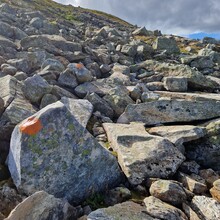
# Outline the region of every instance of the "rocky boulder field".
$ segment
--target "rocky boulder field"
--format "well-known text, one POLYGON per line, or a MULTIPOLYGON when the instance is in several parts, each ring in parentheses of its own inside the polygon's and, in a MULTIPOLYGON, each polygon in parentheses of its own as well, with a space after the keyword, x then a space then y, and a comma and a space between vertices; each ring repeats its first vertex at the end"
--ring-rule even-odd
POLYGON ((220 220, 220 41, 208 37, 200 41, 171 35, 163 35, 159 30, 151 31, 143 27, 136 27, 108 14, 70 6, 66 6, 47 0, 0 0, 0 219, 15 220, 154 220, 220 220))

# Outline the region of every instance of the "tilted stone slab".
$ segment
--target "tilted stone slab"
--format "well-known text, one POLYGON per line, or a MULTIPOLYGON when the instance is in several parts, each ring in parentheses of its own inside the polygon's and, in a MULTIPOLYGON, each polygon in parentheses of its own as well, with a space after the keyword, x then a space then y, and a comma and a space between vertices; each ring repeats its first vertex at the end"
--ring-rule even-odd
POLYGON ((192 121, 210 119, 215 118, 220 116, 220 101, 209 100, 199 101, 196 102, 184 100, 159 100, 155 101, 132 105, 128 105, 123 114, 118 118, 118 123, 128 123, 133 121, 137 121, 142 122, 147 124, 145 125, 153 125, 161 123, 180 122, 188 122, 192 121))
POLYGON ((38 190, 43 190, 57 197, 65 198, 74 203, 79 203, 93 193, 103 190, 116 185, 121 181, 121 173, 116 158, 96 141, 67 108, 59 101, 44 108, 15 127, 11 139, 11 143, 8 161, 8 166, 13 180, 19 191, 30 194, 38 190))
POLYGON ((123 171, 131 184, 141 184, 145 179, 149 177, 166 178, 174 174, 178 168, 185 158, 173 144, 166 139, 156 136, 150 135, 146 132, 143 124, 134 124, 126 125, 122 124, 104 123, 103 125, 108 137, 108 140, 111 144, 112 149, 117 152, 118 156, 118 161, 123 171))

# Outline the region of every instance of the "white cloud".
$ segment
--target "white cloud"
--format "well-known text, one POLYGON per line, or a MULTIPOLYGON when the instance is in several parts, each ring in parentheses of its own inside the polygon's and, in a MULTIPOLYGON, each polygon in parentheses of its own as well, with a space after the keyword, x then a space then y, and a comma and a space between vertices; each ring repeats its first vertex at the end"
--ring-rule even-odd
POLYGON ((160 29, 163 33, 182 34, 186 34, 199 31, 208 32, 220 32, 220 0, 135 0, 137 1, 131 0, 55 0, 58 2, 65 4, 70 4, 78 6, 100 10, 110 13, 119 17, 133 24, 136 24, 140 26, 146 26, 146 28, 154 30, 155 29, 160 29))

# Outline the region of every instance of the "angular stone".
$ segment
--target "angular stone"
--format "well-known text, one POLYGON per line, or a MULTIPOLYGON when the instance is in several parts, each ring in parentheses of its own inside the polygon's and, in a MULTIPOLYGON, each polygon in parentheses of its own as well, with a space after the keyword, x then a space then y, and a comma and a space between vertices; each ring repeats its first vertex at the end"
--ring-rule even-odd
POLYGON ((72 52, 77 51, 81 51, 82 49, 81 45, 80 44, 68 41, 67 41, 62 37, 58 35, 48 35, 44 34, 42 35, 33 35, 22 39, 20 43, 23 50, 26 50, 31 47, 36 47, 40 48, 45 49, 49 52, 53 52, 58 51, 58 49, 65 51, 70 51, 72 52))
POLYGON ((95 93, 90 93, 92 94, 87 94, 85 98, 86 99, 92 104, 94 108, 94 112, 98 111, 102 114, 110 118, 113 118, 114 114, 113 110, 107 102, 95 93))
POLYGON ((83 64, 79 63, 80 64, 74 63, 72 63, 68 65, 68 67, 75 75, 79 83, 89 82, 92 81, 93 77, 90 71, 85 67, 84 66, 83 64))
POLYGON ((179 173, 179 180, 183 185, 186 188, 192 192, 196 194, 204 194, 207 190, 207 186, 204 180, 200 177, 194 174, 190 175, 190 176, 183 173, 179 173))
POLYGON ((49 58, 50 59, 46 59, 43 63, 42 62, 41 69, 43 69, 48 66, 50 67, 47 69, 59 71, 61 72, 64 71, 65 68, 63 64, 59 61, 58 60, 49 58))
POLYGON ((188 219, 184 213, 179 209, 160 200, 152 196, 145 198, 144 201, 146 208, 148 214, 153 217, 157 219, 182 220, 186 220, 188 219))
POLYGON ((201 220, 198 216, 192 209, 188 204, 184 203, 182 204, 182 208, 185 214, 187 215, 188 219, 193 220, 201 220))
POLYGON ((55 85, 52 87, 51 94, 55 95, 58 99, 59 99, 63 97, 73 98, 74 99, 78 99, 78 97, 77 97, 67 90, 60 87, 56 85, 55 85))
POLYGON ((71 70, 67 69, 65 71, 61 73, 58 79, 58 83, 63 86, 68 87, 72 89, 74 89, 78 84, 76 76, 71 70))
POLYGON ((116 116, 117 117, 119 117, 124 111, 127 106, 127 105, 132 104, 135 102, 132 100, 128 94, 128 91, 120 87, 116 87, 116 88, 110 90, 108 94, 103 97, 105 98, 103 98, 110 106, 113 109, 116 116))
POLYGON ((208 78, 198 71, 189 67, 189 66, 181 64, 172 64, 164 62, 160 62, 153 60, 147 60, 143 62, 130 67, 131 71, 131 72, 135 72, 143 68, 149 69, 153 69, 155 72, 162 73, 164 77, 165 76, 177 76, 186 77, 188 82, 188 88, 195 91, 206 89, 211 90, 215 89, 219 87, 219 84, 217 84, 208 78))
POLYGON ((146 208, 142 206, 131 201, 129 202, 125 202, 111 207, 100 209, 98 209, 89 214, 87 218, 89 220, 123 220, 121 219, 128 220, 126 219, 133 220, 138 220, 136 219, 145 220, 152 220, 156 219, 152 217, 146 213, 146 208))
POLYGON ((219 174, 217 174, 214 170, 210 169, 204 169, 199 171, 199 175, 204 179, 205 179, 208 187, 210 188, 212 187, 214 182, 220 178, 219 174))
POLYGON ((200 139, 198 138, 204 137, 206 133, 206 129, 203 127, 193 126, 189 125, 185 125, 181 126, 182 125, 178 125, 174 126, 166 126, 154 127, 147 131, 151 134, 161 136, 168 139, 170 141, 177 146, 180 145, 181 145, 186 142, 191 142, 189 141, 200 139))
POLYGON ((146 178, 151 177, 166 178, 174 174, 178 168, 185 158, 168 140, 157 136, 150 135, 146 132, 143 124, 132 123, 131 125, 104 123, 103 125, 108 137, 108 140, 111 144, 112 149, 117 152, 118 157, 118 161, 129 182, 135 185, 141 184, 146 178))
POLYGON ((27 37, 27 34, 18 28, 1 21, 0 22, 0 35, 10 39, 15 40, 15 39, 20 40, 25 37, 27 37))
POLYGON ((27 99, 34 103, 38 103, 42 97, 46 94, 50 93, 52 89, 50 85, 48 84, 46 80, 44 80, 41 76, 37 75, 34 75, 34 76, 27 78, 24 82, 24 87, 22 88, 23 92, 27 99))
POLYGON ((109 91, 114 87, 108 84, 104 82, 106 81, 101 79, 91 82, 86 82, 76 87, 75 90, 76 95, 80 97, 80 98, 84 98, 85 97, 87 93, 95 93, 102 97, 107 94, 109 93, 109 91))
POLYGON ((154 43, 153 46, 154 49, 159 50, 167 50, 165 51, 169 54, 175 53, 179 53, 180 51, 179 47, 178 47, 176 42, 175 39, 163 37, 158 37, 154 43))
POLYGON ((179 182, 170 180, 158 180, 153 183, 150 188, 150 194, 155 197, 163 201, 173 205, 176 206, 180 205, 185 201, 187 200, 187 196, 182 186, 179 182))
POLYGON ((220 150, 220 137, 219 133, 220 129, 220 119, 216 119, 206 123, 207 134, 204 138, 198 139, 200 140, 189 142, 186 146, 186 152, 187 158, 191 159, 189 160, 194 160, 199 164, 205 168, 210 168, 214 170, 219 170, 220 166, 219 162, 220 156, 219 152, 220 150))
POLYGON ((42 98, 40 106, 40 109, 44 108, 44 107, 57 101, 58 101, 58 99, 55 95, 49 94, 45 94, 42 98))
POLYGON ((183 77, 165 77, 164 80, 164 88, 165 86, 166 90, 176 92, 186 92, 188 88, 188 85, 187 78, 183 77))
POLYGON ((195 212, 196 212, 200 219, 205 219, 209 220, 220 219, 220 203, 215 200, 214 199, 203 196, 195 196, 192 201, 191 204, 191 206, 195 212))
POLYGON ((118 184, 121 180, 121 173, 115 157, 100 145, 98 143, 81 124, 83 121, 77 121, 74 115, 59 101, 44 108, 15 127, 12 136, 8 162, 8 166, 13 180, 19 191, 30 194, 39 190, 44 190, 58 198, 65 198, 74 203, 78 204, 92 194, 113 186, 118 184))
POLYGON ((104 201, 107 206, 112 206, 117 204, 120 203, 124 202, 132 198, 132 195, 130 190, 126 188, 121 186, 122 187, 117 187, 111 190, 110 190, 106 193, 105 193, 104 197, 104 201))
POLYGON ((217 200, 219 203, 220 201, 220 179, 216 180, 213 184, 213 188, 210 189, 210 192, 213 198, 217 200))
POLYGON ((86 128, 88 122, 93 112, 93 106, 90 102, 86 100, 82 100, 78 99, 79 100, 64 97, 59 100, 63 103, 81 125, 82 126, 86 128))
POLYGON ((1 129, 0 130, 0 139, 3 140, 9 140, 13 129, 18 123, 36 112, 36 110, 24 96, 21 90, 21 86, 17 80, 13 77, 8 75, 4 77, 0 78, 0 85, 2 89, 1 88, 0 95, 1 99, 0 100, 0 113, 3 109, 2 98, 4 101, 4 107, 5 109, 1 117, 0 124, 1 129))
POLYGON ((43 191, 39 191, 30 196, 23 201, 15 207, 15 208, 6 219, 7 220, 15 220, 20 219, 27 220, 32 219, 36 220, 49 219, 60 219, 67 220, 71 218, 72 220, 77 219, 77 212, 75 208, 70 205, 67 201, 56 198, 53 196, 43 191))
MULTIPOLYGON (((1 203, 0 208, 0 213, 5 214, 3 215, 8 216, 12 209, 14 209, 23 199, 21 195, 19 195, 16 189, 11 187, 8 182, 4 184, 2 184, 2 186, 0 188, 0 199, 1 203)), ((3 183, 2 181, 1 183, 3 183)))
POLYGON ((153 125, 161 123, 178 122, 187 122, 199 120, 211 119, 220 116, 220 102, 211 100, 194 102, 185 100, 157 100, 159 101, 145 102, 147 103, 128 105, 123 114, 119 117, 118 122, 121 123, 128 123, 134 121, 144 122, 148 125, 153 125))

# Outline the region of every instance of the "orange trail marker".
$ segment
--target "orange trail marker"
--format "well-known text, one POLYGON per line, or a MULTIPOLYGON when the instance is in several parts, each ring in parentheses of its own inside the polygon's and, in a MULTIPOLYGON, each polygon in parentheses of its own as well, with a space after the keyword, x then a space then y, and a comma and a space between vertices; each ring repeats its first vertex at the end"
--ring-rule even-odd
POLYGON ((77 63, 79 64, 75 64, 75 67, 78 69, 83 69, 84 67, 85 66, 81 63, 77 63))
POLYGON ((30 118, 28 118, 24 123, 19 126, 21 132, 29 135, 34 135, 38 133, 43 127, 40 120, 38 118, 32 117, 30 118))

